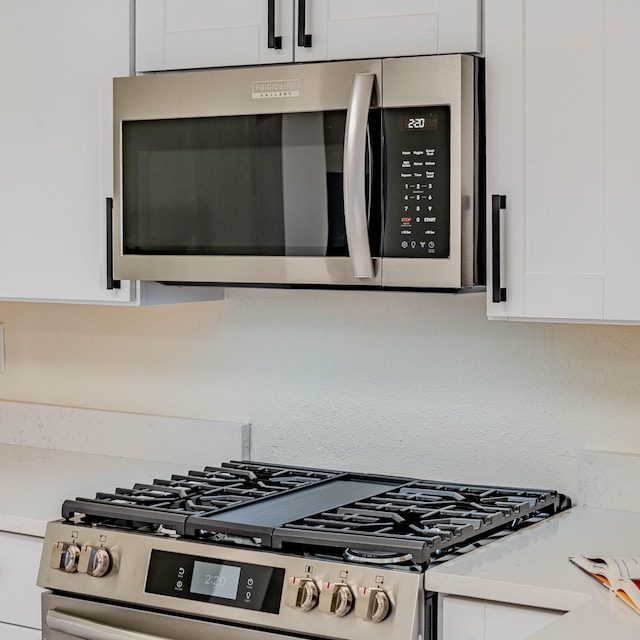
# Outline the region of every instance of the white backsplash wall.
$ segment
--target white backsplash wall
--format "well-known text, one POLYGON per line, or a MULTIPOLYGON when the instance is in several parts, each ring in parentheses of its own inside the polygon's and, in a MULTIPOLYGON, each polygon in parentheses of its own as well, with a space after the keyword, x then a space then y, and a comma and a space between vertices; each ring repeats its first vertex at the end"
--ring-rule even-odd
POLYGON ((640 453, 640 327, 487 322, 483 294, 462 295, 229 289, 226 301, 138 308, 19 303, 0 303, 0 320, 5 327, 6 372, 0 375, 0 399, 150 414, 248 422, 252 423, 252 459, 258 460, 421 476, 444 480, 557 487, 579 499, 576 466, 577 451, 585 449, 640 453))

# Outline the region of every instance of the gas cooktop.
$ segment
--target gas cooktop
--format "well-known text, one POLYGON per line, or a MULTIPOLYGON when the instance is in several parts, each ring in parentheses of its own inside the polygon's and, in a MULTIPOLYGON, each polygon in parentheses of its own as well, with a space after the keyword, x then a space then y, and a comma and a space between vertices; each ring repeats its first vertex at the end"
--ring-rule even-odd
POLYGON ((153 481, 86 498, 65 501, 62 508, 63 518, 74 523, 131 530, 143 533, 278 550, 298 554, 336 556, 348 561, 383 564, 393 563, 423 569, 431 562, 473 544, 539 521, 570 506, 569 498, 555 491, 449 483, 409 478, 238 461, 153 481))

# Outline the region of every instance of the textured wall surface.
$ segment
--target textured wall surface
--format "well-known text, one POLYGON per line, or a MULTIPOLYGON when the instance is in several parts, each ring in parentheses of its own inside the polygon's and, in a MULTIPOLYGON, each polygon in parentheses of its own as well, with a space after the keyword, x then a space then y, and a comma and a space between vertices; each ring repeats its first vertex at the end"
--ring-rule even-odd
POLYGON ((640 454, 640 327, 487 322, 483 294, 453 295, 229 289, 225 301, 143 308, 121 308, 0 302, 0 320, 5 326, 6 372, 0 375, 0 399, 139 413, 246 422, 252 423, 252 458, 258 460, 412 475, 455 481, 557 487, 576 497, 576 458, 582 448, 640 454))

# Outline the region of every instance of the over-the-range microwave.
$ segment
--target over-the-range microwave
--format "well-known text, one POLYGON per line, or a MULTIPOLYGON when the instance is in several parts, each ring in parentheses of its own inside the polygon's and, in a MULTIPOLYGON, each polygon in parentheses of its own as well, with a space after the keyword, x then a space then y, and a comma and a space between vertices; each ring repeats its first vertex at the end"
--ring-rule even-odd
POLYGON ((114 276, 120 279, 258 286, 464 290, 485 283, 483 69, 481 59, 467 55, 445 55, 161 73, 114 79, 114 276))

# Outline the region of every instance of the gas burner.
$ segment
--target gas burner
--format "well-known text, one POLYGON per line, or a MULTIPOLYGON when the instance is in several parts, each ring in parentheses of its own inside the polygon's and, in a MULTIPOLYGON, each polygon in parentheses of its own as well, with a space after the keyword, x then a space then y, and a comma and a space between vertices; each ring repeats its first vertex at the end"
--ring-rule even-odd
POLYGON ((355 562, 364 564, 383 565, 399 565, 412 563, 413 559, 410 553, 403 553, 384 551, 376 551, 355 549, 347 548, 343 554, 343 559, 350 562, 355 562))

